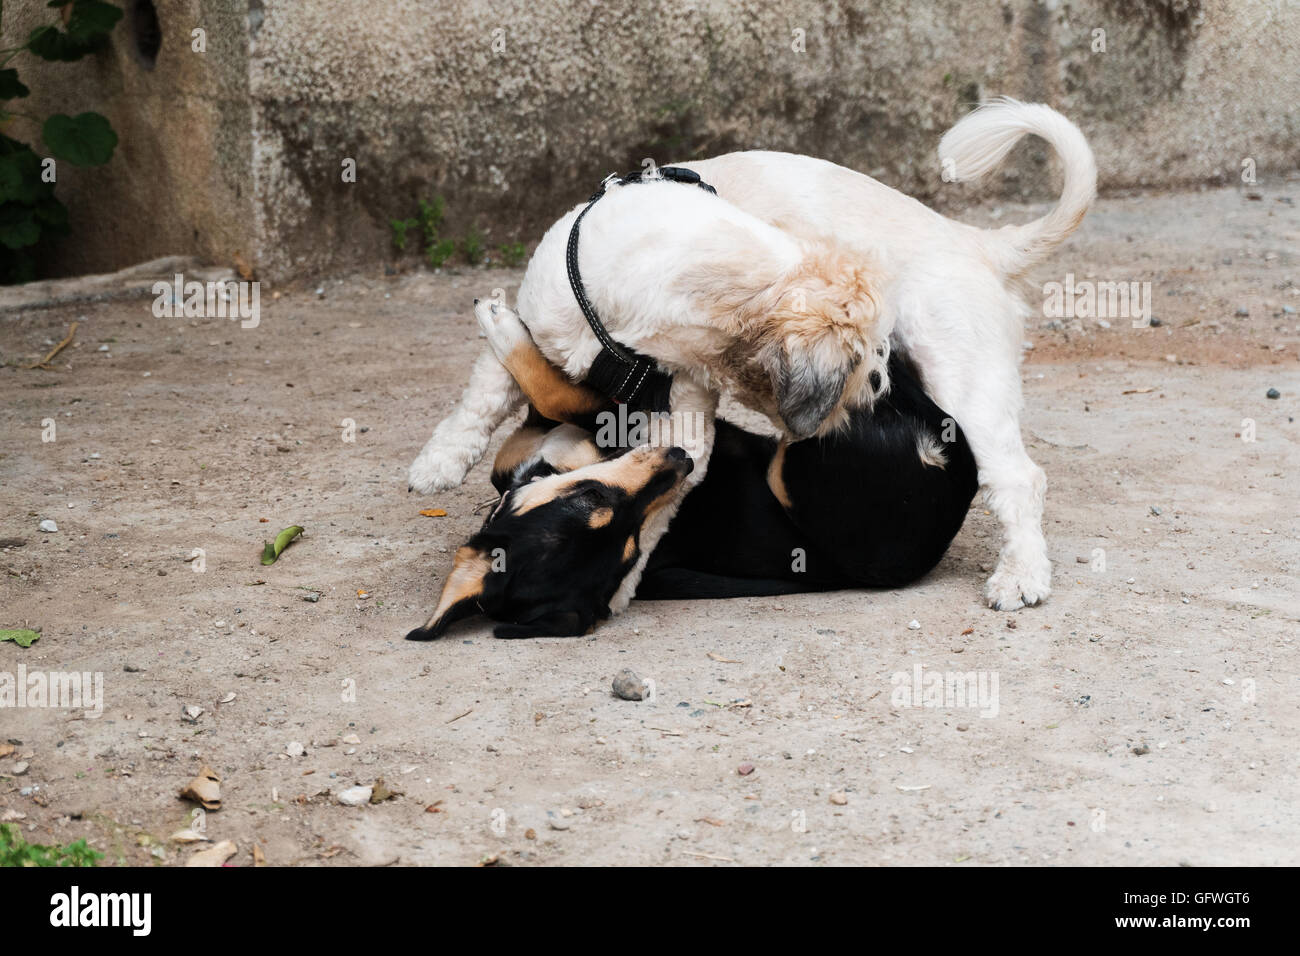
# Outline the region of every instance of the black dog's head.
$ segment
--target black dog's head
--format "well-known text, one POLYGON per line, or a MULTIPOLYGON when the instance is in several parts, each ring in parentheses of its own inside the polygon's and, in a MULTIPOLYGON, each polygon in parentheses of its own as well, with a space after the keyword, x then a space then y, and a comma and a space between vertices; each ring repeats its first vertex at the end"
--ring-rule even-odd
POLYGON ((498 638, 581 635, 610 614, 609 602, 639 558, 641 532, 646 523, 672 499, 694 464, 683 448, 640 446, 618 457, 555 474, 541 474, 536 461, 522 462, 514 473, 519 477, 505 492, 480 531, 456 553, 454 567, 445 584, 438 606, 428 623, 406 635, 409 640, 429 640, 441 636, 451 623, 479 612, 501 623, 493 631, 498 638))

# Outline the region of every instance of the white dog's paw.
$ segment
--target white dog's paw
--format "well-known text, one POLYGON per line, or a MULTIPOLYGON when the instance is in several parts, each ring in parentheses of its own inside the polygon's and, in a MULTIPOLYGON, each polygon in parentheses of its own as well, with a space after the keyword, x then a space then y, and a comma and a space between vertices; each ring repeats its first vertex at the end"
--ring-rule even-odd
POLYGON ((410 467, 408 475, 408 490, 419 492, 423 494, 457 488, 462 484, 473 463, 466 463, 461 456, 452 455, 440 450, 422 452, 410 467))
POLYGON ((481 330, 498 360, 504 363, 508 357, 517 347, 531 343, 531 338, 527 329, 514 311, 498 300, 492 299, 476 300, 474 311, 481 330))
POLYGON ((1019 563, 1004 558, 988 581, 986 591, 987 604, 996 611, 1009 611, 1038 604, 1050 595, 1050 563, 1044 560, 1039 567, 1027 568, 1019 563))

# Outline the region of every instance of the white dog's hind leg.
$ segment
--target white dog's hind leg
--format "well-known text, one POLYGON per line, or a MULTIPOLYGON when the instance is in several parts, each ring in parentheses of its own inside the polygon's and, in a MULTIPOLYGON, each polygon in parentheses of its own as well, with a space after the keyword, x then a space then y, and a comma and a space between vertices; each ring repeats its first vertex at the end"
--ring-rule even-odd
POLYGON ((483 456, 497 427, 523 404, 523 395, 510 372, 504 367, 489 348, 485 348, 476 361, 461 401, 449 416, 440 422, 409 470, 409 489, 425 493, 458 487, 470 470, 483 456))
POLYGON ((977 412, 976 421, 962 423, 979 468, 979 479, 991 510, 1003 526, 1004 537, 997 567, 987 583, 986 595, 989 605, 996 610, 1008 611, 1039 603, 1050 594, 1051 566, 1042 529, 1042 519, 1046 487, 1045 473, 1029 457, 1022 443, 1017 416, 1001 410, 987 428, 977 412))

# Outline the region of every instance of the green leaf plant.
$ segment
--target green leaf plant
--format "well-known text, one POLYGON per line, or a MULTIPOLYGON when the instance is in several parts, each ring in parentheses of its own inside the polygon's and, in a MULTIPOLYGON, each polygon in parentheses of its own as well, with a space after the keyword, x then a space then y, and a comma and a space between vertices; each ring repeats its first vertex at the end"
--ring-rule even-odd
MULTIPOLYGON (((61 25, 39 26, 32 30, 23 45, 0 50, 0 130, 6 130, 16 116, 38 123, 47 157, 40 156, 31 146, 0 131, 0 284, 20 283, 36 278, 36 254, 49 240, 69 233, 67 209, 54 195, 58 161, 88 168, 109 162, 119 139, 108 120, 97 112, 83 112, 74 116, 57 113, 42 120, 14 106, 31 93, 9 62, 22 53, 52 62, 73 62, 103 48, 113 27, 124 15, 120 8, 103 0, 52 0, 46 6, 58 12, 61 25)), ((0 21, 3 17, 3 4, 0 0, 0 21)))

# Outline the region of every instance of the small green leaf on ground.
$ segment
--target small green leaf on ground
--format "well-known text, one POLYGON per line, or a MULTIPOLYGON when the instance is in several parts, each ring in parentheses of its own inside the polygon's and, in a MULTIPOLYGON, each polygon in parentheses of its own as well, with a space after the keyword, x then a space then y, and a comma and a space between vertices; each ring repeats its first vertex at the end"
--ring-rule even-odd
POLYGON ((303 527, 294 525, 287 528, 280 532, 273 542, 265 542, 264 549, 261 559, 261 565, 273 565, 280 555, 288 546, 290 542, 304 531, 303 527))
POLYGON ((40 638, 40 634, 34 630, 26 629, 7 629, 5 630, 0 630, 0 642, 12 640, 16 642, 20 647, 26 648, 31 646, 31 644, 40 638))

